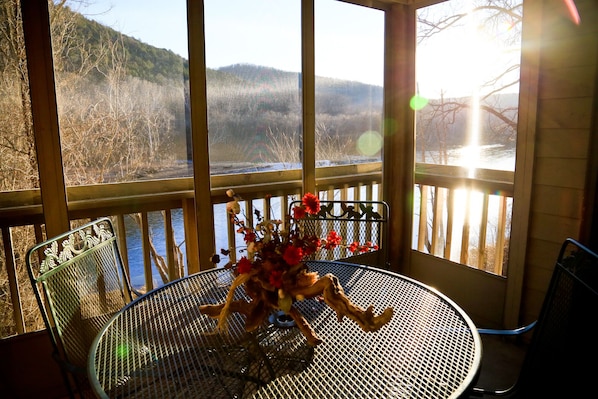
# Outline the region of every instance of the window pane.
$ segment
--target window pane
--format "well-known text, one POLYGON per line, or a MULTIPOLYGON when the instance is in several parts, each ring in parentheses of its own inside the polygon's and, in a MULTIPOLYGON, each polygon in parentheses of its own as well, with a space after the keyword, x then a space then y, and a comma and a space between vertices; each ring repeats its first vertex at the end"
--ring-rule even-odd
POLYGON ((299 147, 301 135, 301 103, 299 95, 299 73, 301 69, 301 45, 300 0, 285 1, 269 0, 239 0, 223 2, 219 0, 205 0, 206 52, 209 138, 211 174, 237 173, 281 169, 300 168, 301 162, 299 147))
POLYGON ((70 8, 59 5, 52 5, 52 33, 56 86, 63 161, 67 185, 128 181, 190 175, 187 146, 186 99, 188 76, 185 0, 178 0, 171 2, 138 0, 117 2, 99 1, 89 3, 69 2, 70 8))
POLYGON ((316 86, 316 156, 317 166, 322 166, 375 161, 381 161, 382 135, 382 120, 384 40, 384 12, 377 10, 332 0, 316 0, 315 5, 315 56, 316 86))
MULTIPOLYGON (((19 190, 38 188, 39 184, 33 135, 27 66, 24 47, 24 41, 20 11, 20 0, 0 0, 0 186, 0 192, 9 192, 19 190)), ((20 301, 22 316, 26 331, 33 331, 43 328, 43 321, 33 293, 23 255, 36 242, 32 227, 15 227, 4 229, 0 233, 0 293, 0 339, 17 333, 18 329, 15 320, 15 311, 12 300, 20 301), (12 298, 10 286, 19 288, 19 298, 12 298), (4 253, 9 244, 13 253, 4 253), (9 281, 14 274, 16 280, 9 281), (7 264, 14 259, 14 264, 7 264)))
POLYGON ((0 0, 0 52, 0 160, 0 191, 9 191, 39 187, 36 158, 33 137, 27 66, 24 48, 24 41, 20 13, 20 2, 11 0, 0 0))
POLYGON ((507 170, 514 170, 519 83, 519 72, 521 33, 521 2, 453 0, 418 10, 418 37, 416 70, 418 98, 413 104, 417 111, 417 161, 421 162, 507 170))

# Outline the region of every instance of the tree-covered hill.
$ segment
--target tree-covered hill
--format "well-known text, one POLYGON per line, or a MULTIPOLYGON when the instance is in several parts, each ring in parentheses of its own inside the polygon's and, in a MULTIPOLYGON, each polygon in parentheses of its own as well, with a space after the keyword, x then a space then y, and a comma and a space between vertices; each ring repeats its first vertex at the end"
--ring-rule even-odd
MULTIPOLYGON (((383 95, 381 86, 376 86, 354 81, 349 81, 325 77, 316 77, 316 95, 318 100, 322 103, 329 103, 333 97, 337 103, 340 97, 343 99, 342 103, 353 107, 363 107, 367 101, 368 106, 377 108, 382 106, 383 95)), ((246 64, 237 64, 219 68, 218 71, 228 73, 237 76, 245 81, 260 85, 266 85, 273 87, 289 86, 295 88, 299 92, 301 83, 301 74, 296 72, 288 72, 269 67, 246 64)))
MULTIPOLYGON (((72 71, 79 71, 83 63, 90 57, 104 56, 95 62, 99 65, 91 74, 99 79, 111 67, 116 58, 122 61, 125 68, 125 74, 154 83, 163 84, 169 81, 188 80, 188 60, 169 50, 157 48, 132 37, 123 34, 107 26, 86 18, 82 14, 75 13, 74 40, 81 42, 79 46, 64 46, 69 49, 68 54, 63 54, 69 62, 64 69, 72 71), (111 48, 106 43, 116 43, 111 48), (79 51, 72 50, 80 47, 79 51)), ((207 69, 208 85, 216 85, 256 87, 265 87, 275 91, 281 87, 300 90, 300 74, 296 72, 289 72, 269 67, 246 64, 237 64, 214 69, 207 69)), ((321 77, 316 80, 318 94, 325 103, 329 97, 343 97, 343 103, 355 106, 361 106, 364 99, 374 100, 374 108, 382 105, 382 87, 356 82, 321 77)))
POLYGON ((148 81, 162 84, 170 80, 188 79, 188 61, 170 50, 157 48, 126 35, 92 20, 87 19, 79 13, 75 15, 74 38, 84 44, 79 51, 72 51, 72 47, 68 47, 70 52, 66 55, 70 62, 68 68, 75 71, 79 69, 87 56, 96 56, 103 55, 99 62, 95 75, 101 74, 111 67, 114 60, 118 58, 124 62, 126 74, 135 77, 148 81), (111 46, 107 43, 117 43, 111 46))

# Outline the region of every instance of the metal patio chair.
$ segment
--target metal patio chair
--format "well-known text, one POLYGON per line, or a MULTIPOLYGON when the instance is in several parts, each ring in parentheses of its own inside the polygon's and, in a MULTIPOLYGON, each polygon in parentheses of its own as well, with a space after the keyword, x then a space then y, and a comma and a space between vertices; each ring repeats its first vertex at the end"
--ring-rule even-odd
POLYGON ((137 291, 131 289, 117 245, 117 239, 110 218, 101 218, 65 233, 49 239, 32 247, 27 253, 26 261, 30 278, 43 318, 54 348, 54 357, 61 367, 71 398, 77 393, 81 396, 91 395, 87 388, 86 368, 89 349, 94 338, 111 317, 131 300, 133 294, 140 295, 137 291))
MULTIPOLYGON (((342 260, 347 262, 364 264, 388 269, 387 248, 386 242, 388 237, 387 230, 390 210, 388 204, 382 201, 359 201, 321 200, 320 205, 320 212, 316 215, 307 215, 303 218, 296 221, 306 233, 314 234, 324 238, 331 231, 336 231, 343 239, 344 245, 329 250, 323 249, 310 256, 309 260, 342 260), (364 244, 368 242, 378 246, 378 250, 360 254, 351 252, 347 246, 354 242, 364 244)), ((290 205, 290 215, 293 216, 293 208, 300 205, 302 201, 293 201, 290 205)))
POLYGON ((558 257, 547 293, 537 320, 529 325, 515 330, 502 330, 478 329, 481 334, 518 335, 531 331, 533 332, 516 381, 513 386, 501 390, 475 387, 471 397, 487 397, 504 396, 522 398, 578 398, 595 396, 597 389, 593 384, 596 373, 595 361, 598 357, 598 343, 594 327, 598 318, 598 255, 573 239, 567 239, 563 244, 558 257))

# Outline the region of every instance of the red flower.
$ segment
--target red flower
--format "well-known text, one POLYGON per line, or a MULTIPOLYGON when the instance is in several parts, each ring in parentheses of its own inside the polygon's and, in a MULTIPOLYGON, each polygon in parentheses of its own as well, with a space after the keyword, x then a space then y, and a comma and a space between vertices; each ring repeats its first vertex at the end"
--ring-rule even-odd
POLYGON ((293 209, 293 218, 296 219, 300 219, 304 217, 306 213, 305 208, 298 206, 294 206, 293 209))
POLYGON ((246 243, 255 242, 256 240, 256 235, 254 231, 252 230, 247 230, 244 235, 244 240, 246 243))
POLYGON ((273 286, 277 288, 282 288, 282 276, 283 272, 279 270, 272 270, 269 276, 269 283, 273 286))
POLYGON ((329 232, 327 237, 326 239, 326 243, 324 247, 326 249, 331 249, 337 246, 341 243, 342 237, 335 232, 334 230, 329 232))
POLYGON ((288 265, 293 266, 297 264, 302 260, 303 256, 303 251, 301 248, 293 246, 287 246, 284 252, 283 257, 284 260, 288 265))
POLYGON ((353 252, 357 251, 358 247, 359 247, 359 243, 357 242, 353 242, 349 247, 349 251, 353 252))
POLYGON ((316 236, 308 236, 304 238, 303 243, 303 251, 305 256, 308 256, 314 253, 318 250, 320 249, 322 244, 320 239, 316 236))
POLYGON ((252 267, 252 263, 246 257, 242 257, 238 262, 237 265, 237 269, 238 273, 242 274, 250 272, 252 267))
POLYGON ((303 198, 302 201, 303 205, 305 206, 307 211, 311 214, 317 214, 320 210, 320 201, 318 197, 311 193, 306 193, 303 198))

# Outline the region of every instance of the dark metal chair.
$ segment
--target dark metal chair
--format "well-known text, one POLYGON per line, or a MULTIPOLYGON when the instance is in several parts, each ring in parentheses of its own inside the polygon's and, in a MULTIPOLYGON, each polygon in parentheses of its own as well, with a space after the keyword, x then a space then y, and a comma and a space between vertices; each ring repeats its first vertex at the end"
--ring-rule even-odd
MULTIPOLYGON (((313 234, 325 238, 330 231, 336 231, 343 239, 343 245, 329 250, 323 249, 310 256, 309 260, 342 260, 348 262, 388 268, 387 247, 387 229, 390 211, 388 204, 382 201, 359 201, 321 200, 320 205, 320 212, 316 215, 307 215, 303 218, 296 221, 306 233, 313 234), (354 242, 364 244, 368 242, 379 247, 378 250, 365 253, 353 253, 348 246, 354 242)), ((293 201, 290 205, 290 215, 293 215, 292 211, 294 207, 300 205, 302 201, 293 201)))
POLYGON ((527 326, 514 330, 501 330, 479 329, 481 334, 519 335, 531 330, 533 334, 528 347, 516 382, 509 388, 500 390, 475 387, 471 397, 484 397, 505 396, 521 398, 533 398, 556 397, 578 398, 596 396, 596 387, 592 386, 596 373, 595 363, 598 356, 598 341, 595 336, 595 325, 598 318, 598 255, 573 239, 567 239, 563 244, 555 266, 550 284, 537 321, 527 326))
POLYGON ((94 338, 111 317, 132 299, 132 294, 141 295, 130 288, 117 245, 117 239, 112 224, 108 218, 101 218, 36 245, 28 251, 26 261, 31 282, 47 329, 53 343, 55 360, 59 363, 70 395, 92 396, 88 389, 86 370, 88 353, 94 338))

